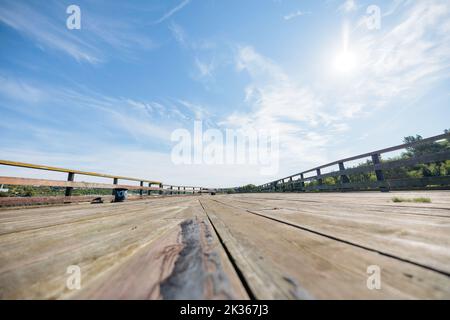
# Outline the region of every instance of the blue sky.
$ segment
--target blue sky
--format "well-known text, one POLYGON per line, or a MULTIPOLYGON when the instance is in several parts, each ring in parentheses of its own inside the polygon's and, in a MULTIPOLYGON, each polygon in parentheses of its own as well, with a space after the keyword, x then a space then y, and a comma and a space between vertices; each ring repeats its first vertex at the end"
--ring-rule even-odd
MULTIPOLYGON (((400 143, 403 137, 412 134, 435 135, 450 127, 449 93, 450 43, 450 3, 446 1, 362 1, 238 0, 94 1, 1 1, 0 6, 0 147, 2 159, 21 161, 162 180, 167 183, 212 186, 233 186, 248 183, 258 184, 301 171, 328 161, 400 143), (180 127, 192 130, 195 119, 203 121, 204 126, 222 130, 250 125, 259 128, 278 128, 280 135, 279 171, 272 176, 261 176, 258 165, 174 165, 169 157, 174 143, 170 138, 172 132, 180 127), (81 30, 66 29, 66 9, 72 3, 81 8, 81 30), (381 9, 380 29, 367 28, 367 9, 371 4, 381 9), (352 54, 341 60, 344 46, 352 54)), ((0 175, 29 175, 28 171, 3 167, 0 175)))

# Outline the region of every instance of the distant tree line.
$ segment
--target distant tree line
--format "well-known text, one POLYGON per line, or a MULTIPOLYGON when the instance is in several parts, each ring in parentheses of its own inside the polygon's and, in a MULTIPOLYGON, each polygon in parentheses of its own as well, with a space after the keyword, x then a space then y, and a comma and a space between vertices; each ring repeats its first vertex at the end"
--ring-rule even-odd
MULTIPOLYGON (((19 186, 11 185, 7 186, 3 186, 8 189, 8 192, 0 192, 0 197, 7 197, 22 196, 26 197, 41 196, 63 196, 65 193, 65 187, 46 187, 24 186, 19 186)), ((72 194, 73 196, 90 195, 112 195, 112 189, 97 189, 73 189, 72 194)))

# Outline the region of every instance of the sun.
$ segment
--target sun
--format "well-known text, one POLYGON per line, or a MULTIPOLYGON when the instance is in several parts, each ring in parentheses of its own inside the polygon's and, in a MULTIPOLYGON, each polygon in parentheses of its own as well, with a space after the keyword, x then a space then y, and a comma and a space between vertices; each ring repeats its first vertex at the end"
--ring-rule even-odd
POLYGON ((342 74, 350 74, 354 72, 357 68, 358 64, 358 60, 357 55, 353 52, 349 50, 343 50, 336 55, 334 63, 334 67, 336 71, 342 74))
POLYGON ((358 55, 354 49, 356 48, 351 45, 350 36, 350 28, 348 22, 344 22, 343 26, 342 35, 342 43, 341 50, 336 53, 335 57, 333 62, 335 71, 340 74, 347 75, 354 73, 358 67, 359 63, 358 59, 358 55))

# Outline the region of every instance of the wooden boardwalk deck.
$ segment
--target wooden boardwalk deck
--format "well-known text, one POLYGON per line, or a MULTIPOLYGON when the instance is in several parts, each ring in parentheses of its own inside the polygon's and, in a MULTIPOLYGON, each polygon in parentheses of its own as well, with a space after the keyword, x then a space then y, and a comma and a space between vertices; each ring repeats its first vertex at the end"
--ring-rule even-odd
POLYGON ((384 299, 401 298, 450 299, 450 191, 430 191, 426 192, 294 193, 275 193, 168 197, 109 204, 84 204, 0 210, 0 298, 77 299, 89 298, 146 299, 348 299, 384 299), (69 275, 66 271, 69 265, 78 265, 81 271, 81 290, 69 290, 65 284, 69 275), (366 284, 368 276, 367 268, 372 265, 380 266, 381 274, 381 289, 369 290, 366 284), (392 203, 392 196, 409 198, 430 197, 433 203, 392 203))

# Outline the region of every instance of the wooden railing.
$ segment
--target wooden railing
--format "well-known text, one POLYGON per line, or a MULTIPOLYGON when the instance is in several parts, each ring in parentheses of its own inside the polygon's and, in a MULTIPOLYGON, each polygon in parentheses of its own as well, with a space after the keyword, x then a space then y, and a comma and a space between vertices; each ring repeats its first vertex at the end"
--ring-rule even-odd
POLYGON ((58 172, 67 173, 67 181, 12 177, 0 176, 0 185, 11 186, 18 185, 22 186, 45 187, 56 187, 65 188, 64 196, 23 197, 0 197, 0 205, 11 205, 24 203, 26 204, 72 202, 90 201, 94 198, 98 198, 98 195, 88 196, 72 196, 73 188, 84 189, 112 189, 111 197, 101 196, 106 199, 113 198, 117 190, 128 190, 139 191, 138 197, 149 196, 152 191, 160 195, 194 194, 201 193, 206 189, 201 187, 168 185, 158 181, 106 174, 55 167, 3 160, 0 160, 0 165, 58 172), (75 175, 89 176, 112 179, 112 184, 105 183, 75 181, 75 175), (137 181, 140 185, 132 185, 124 183, 118 183, 121 181, 137 181))
MULTIPOLYGON (((395 169, 402 167, 411 167, 420 164, 426 164, 450 160, 450 150, 445 150, 440 152, 430 153, 402 159, 387 161, 381 161, 381 155, 387 153, 404 149, 432 143, 445 139, 450 139, 450 133, 443 134, 420 140, 416 142, 403 144, 362 154, 355 156, 335 161, 280 179, 266 183, 257 187, 256 191, 260 192, 313 191, 334 191, 357 190, 369 190, 378 189, 382 191, 387 191, 391 189, 403 189, 426 188, 432 186, 440 188, 450 188, 450 176, 437 176, 417 178, 386 179, 384 174, 385 170, 395 169), (375 173, 376 181, 351 182, 349 176, 363 173, 375 173), (371 163, 362 164, 358 166, 350 168, 346 168, 345 164, 351 161, 359 160, 370 157, 371 163), (339 182, 334 184, 325 184, 323 180, 329 177, 339 177, 339 182), (339 170, 326 173, 322 173, 323 169, 327 168, 338 165, 339 170), (305 175, 312 172, 316 174, 306 177, 305 175)), ((244 192, 244 188, 234 188, 234 192, 244 192)))
MULTIPOLYGON (((450 150, 446 149, 439 152, 429 153, 401 159, 386 161, 381 160, 382 154, 432 143, 445 139, 450 139, 450 133, 441 134, 412 143, 399 145, 335 161, 280 179, 258 186, 254 192, 318 191, 372 190, 377 189, 384 191, 396 189, 426 188, 432 186, 440 188, 450 188, 450 175, 416 178, 386 179, 384 174, 387 170, 445 161, 450 159, 450 150), (366 181, 352 182, 351 176, 357 174, 366 174, 374 173, 375 181, 366 181), (371 161, 351 168, 346 168, 345 163, 370 157, 371 161), (322 173, 322 169, 338 165, 339 170, 322 173), (337 183, 325 183, 324 180, 332 176, 337 183), (311 176, 305 177, 310 173, 316 173, 311 176)), ((65 188, 64 196, 22 197, 0 197, 0 206, 4 205, 44 203, 59 203, 89 201, 95 198, 95 196, 72 196, 73 188, 88 189, 111 189, 113 194, 109 197, 113 198, 117 190, 126 190, 139 191, 138 195, 131 196, 141 198, 156 193, 160 195, 198 194, 204 193, 225 192, 230 189, 209 189, 200 187, 168 185, 158 181, 90 172, 18 162, 0 160, 0 165, 67 173, 67 181, 24 178, 0 176, 0 185, 10 186, 14 185, 44 187, 54 187, 65 188), (75 175, 113 179, 111 184, 92 182, 75 181, 75 175), (137 181, 140 185, 133 185, 121 183, 123 181, 137 181)), ((231 188, 236 192, 246 192, 243 188, 231 188)), ((109 200, 107 196, 102 197, 109 200)))

